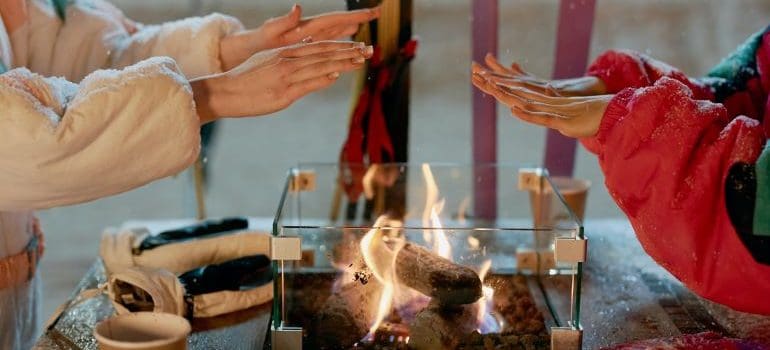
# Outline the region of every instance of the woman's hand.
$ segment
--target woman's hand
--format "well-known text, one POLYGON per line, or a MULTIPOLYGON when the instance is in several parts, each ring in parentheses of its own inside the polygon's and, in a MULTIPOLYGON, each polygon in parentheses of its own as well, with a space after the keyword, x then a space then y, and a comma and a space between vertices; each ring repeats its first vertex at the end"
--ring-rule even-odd
POLYGON ((591 76, 585 77, 567 79, 549 80, 537 77, 525 71, 516 63, 512 63, 510 67, 506 67, 499 62, 493 55, 487 54, 485 58, 486 67, 474 62, 472 68, 473 73, 483 75, 489 80, 495 83, 510 87, 520 87, 549 96, 586 96, 607 94, 605 84, 599 79, 591 76))
POLYGON ((258 28, 239 32, 223 38, 220 44, 220 56, 224 70, 229 70, 240 64, 257 52, 289 45, 296 44, 308 39, 315 41, 333 40, 351 36, 357 32, 360 24, 376 19, 380 16, 380 7, 368 9, 349 11, 332 12, 312 17, 302 18, 301 7, 295 4, 289 12, 283 16, 269 19, 258 28))
POLYGON ((525 87, 501 83, 496 79, 491 79, 490 74, 481 74, 473 72, 472 79, 473 84, 484 92, 493 96, 500 102, 510 107, 512 114, 518 118, 527 122, 557 130, 564 135, 577 138, 590 137, 596 135, 607 105, 614 95, 605 95, 570 97, 556 96, 548 96, 540 92, 531 90, 525 87))
POLYGON ((302 44, 260 52, 252 56, 239 66, 228 72, 201 78, 191 82, 201 124, 223 117, 239 117, 269 114, 284 109, 300 98, 310 93, 327 87, 334 83, 341 73, 361 68, 367 58, 371 57, 373 48, 362 43, 325 41, 307 44, 302 44))

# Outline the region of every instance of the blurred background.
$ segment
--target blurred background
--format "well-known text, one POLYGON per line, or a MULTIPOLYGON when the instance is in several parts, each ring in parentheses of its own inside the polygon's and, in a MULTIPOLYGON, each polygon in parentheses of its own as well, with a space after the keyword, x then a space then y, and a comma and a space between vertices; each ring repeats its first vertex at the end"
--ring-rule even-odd
MULTIPOLYGON (((286 110, 271 116, 255 119, 229 120, 222 122, 210 159, 210 180, 207 198, 208 215, 212 217, 238 215, 271 217, 275 212, 287 169, 302 161, 335 162, 346 136, 352 84, 352 77, 345 77, 332 88, 305 98, 286 110)), ((598 0, 591 49, 591 59, 609 48, 628 48, 644 52, 696 76, 703 74, 751 34, 770 24, 770 2, 763 0, 722 1, 718 0, 598 0)), ((471 53, 470 30, 472 18, 470 0, 414 0, 414 31, 420 42, 416 58, 412 65, 412 93, 409 158, 411 162, 471 162, 471 86, 469 82, 471 53)), ((39 212, 47 237, 47 250, 41 268, 44 284, 43 313, 47 316, 66 299, 98 254, 99 238, 104 227, 118 226, 126 220, 194 217, 189 172, 124 194, 84 204, 39 212)), ((500 57, 503 62, 517 61, 533 74, 550 78, 553 63, 559 0, 500 0, 500 57)), ((288 0, 111 0, 131 18, 144 23, 157 23, 216 11, 235 16, 250 28, 288 11, 293 2, 288 0)), ((546 132, 513 119, 507 110, 498 108, 498 160, 503 163, 541 164, 546 132)), ((579 146, 574 176, 592 180, 586 215, 590 219, 622 216, 605 189, 596 158, 579 146)), ((296 2, 302 5, 306 15, 345 8, 345 0, 306 0, 296 2)), ((516 187, 514 182, 506 184, 502 178, 500 186, 516 187)))

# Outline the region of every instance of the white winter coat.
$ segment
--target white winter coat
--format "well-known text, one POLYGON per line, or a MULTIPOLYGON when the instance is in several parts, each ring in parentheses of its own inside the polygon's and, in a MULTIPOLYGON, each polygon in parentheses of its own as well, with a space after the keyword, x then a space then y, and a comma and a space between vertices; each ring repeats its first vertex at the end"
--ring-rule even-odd
MULTIPOLYGON (((74 1, 68 6, 64 23, 57 16, 47 0, 26 0, 28 19, 10 34, 0 18, 0 59, 10 70, 0 76, 0 258, 22 252, 32 236, 32 210, 79 203, 123 192, 181 171, 194 161, 199 151, 199 123, 187 78, 213 73, 220 70, 219 41, 225 35, 241 29, 241 24, 233 18, 217 14, 158 25, 142 26, 132 35, 124 27, 120 13, 103 9, 100 1, 74 1)), ((27 283, 0 291, 0 349, 29 349, 39 332, 37 278, 27 283)))

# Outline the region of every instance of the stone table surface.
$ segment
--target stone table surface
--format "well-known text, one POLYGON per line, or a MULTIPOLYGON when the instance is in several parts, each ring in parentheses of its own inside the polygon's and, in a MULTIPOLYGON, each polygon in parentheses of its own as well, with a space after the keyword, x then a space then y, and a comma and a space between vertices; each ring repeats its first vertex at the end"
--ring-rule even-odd
MULTIPOLYGON (((585 231, 589 239, 588 262, 584 268, 581 321, 584 332, 583 349, 594 349, 631 341, 707 331, 715 331, 731 337, 758 339, 767 339, 770 332, 770 318, 737 312, 704 300, 692 294, 669 274, 657 265, 644 253, 627 221, 619 219, 588 220, 585 231)), ((193 321, 193 331, 188 344, 190 349, 259 349, 263 347, 269 325, 270 303, 222 317, 193 321)), ((96 344, 91 334, 95 324, 113 313, 113 309, 106 297, 100 296, 75 303, 66 309, 57 323, 42 336, 38 344, 40 348, 69 349, 96 349, 96 344)), ((82 291, 95 287, 105 279, 103 266, 98 259, 73 293, 73 298, 82 291)), ((178 226, 187 222, 174 221, 126 223, 126 226, 142 225, 152 227, 152 231, 178 226)), ((252 227, 269 228, 269 219, 252 221, 252 227)))

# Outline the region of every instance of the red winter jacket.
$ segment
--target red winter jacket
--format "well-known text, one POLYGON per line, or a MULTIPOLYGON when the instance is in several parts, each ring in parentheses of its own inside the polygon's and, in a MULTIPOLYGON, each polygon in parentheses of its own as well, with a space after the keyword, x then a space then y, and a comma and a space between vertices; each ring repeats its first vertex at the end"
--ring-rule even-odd
POLYGON ((627 214, 644 249, 651 257, 699 295, 737 310, 770 315, 770 246, 766 240, 752 252, 742 240, 730 215, 725 190, 731 183, 740 191, 741 183, 725 179, 741 164, 755 164, 767 139, 760 120, 769 113, 768 96, 770 84, 770 34, 760 33, 752 38, 754 47, 740 47, 743 51, 729 57, 720 69, 731 74, 698 80, 689 78, 676 69, 643 55, 628 51, 611 51, 601 55, 590 67, 587 73, 601 79, 615 96, 606 109, 598 133, 592 138, 581 140, 587 148, 598 155, 609 192, 621 209, 627 214), (743 62, 736 70, 735 62, 743 62))

